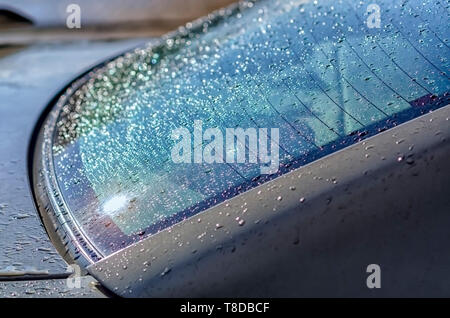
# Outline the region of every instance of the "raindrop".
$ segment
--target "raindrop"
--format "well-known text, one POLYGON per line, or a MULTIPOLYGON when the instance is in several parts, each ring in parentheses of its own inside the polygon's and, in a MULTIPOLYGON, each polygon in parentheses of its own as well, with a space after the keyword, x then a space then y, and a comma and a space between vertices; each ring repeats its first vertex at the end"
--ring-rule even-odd
POLYGON ((30 215, 28 214, 19 214, 15 217, 18 219, 24 219, 30 217, 30 215))
POLYGON ((164 276, 170 273, 171 271, 171 269, 167 267, 166 267, 162 273, 161 272, 161 276, 164 276))
POLYGON ((241 227, 243 225, 245 224, 245 220, 241 219, 240 217, 236 217, 235 219, 241 227))
POLYGON ((52 250, 50 248, 40 247, 36 250, 45 252, 49 252, 52 250))

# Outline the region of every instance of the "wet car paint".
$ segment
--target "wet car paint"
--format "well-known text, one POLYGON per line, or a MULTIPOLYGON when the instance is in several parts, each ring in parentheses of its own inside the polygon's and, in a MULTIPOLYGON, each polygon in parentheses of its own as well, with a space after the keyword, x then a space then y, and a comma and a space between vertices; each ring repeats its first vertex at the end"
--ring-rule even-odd
POLYGON ((0 298, 14 298, 18 297, 25 298, 63 298, 100 298, 107 297, 97 289, 98 283, 92 276, 84 276, 80 278, 80 288, 71 288, 67 283, 67 279, 52 279, 40 280, 16 281, 0 282, 0 298))
POLYGON ((448 272, 450 257, 448 250, 450 215, 450 167, 448 163, 450 152, 450 105, 448 105, 304 166, 198 214, 116 253, 88 267, 88 271, 106 287, 123 297, 449 297, 450 291, 448 272), (367 268, 373 264, 381 267, 381 288, 369 289, 367 268))

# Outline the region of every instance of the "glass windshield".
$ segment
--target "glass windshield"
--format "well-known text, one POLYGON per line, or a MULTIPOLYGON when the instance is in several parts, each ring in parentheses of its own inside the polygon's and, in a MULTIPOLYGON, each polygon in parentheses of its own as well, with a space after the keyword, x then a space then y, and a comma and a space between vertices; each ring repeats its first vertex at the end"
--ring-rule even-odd
POLYGON ((342 1, 268 0, 242 3, 236 8, 223 10, 214 18, 189 25, 173 35, 165 38, 160 45, 139 48, 104 64, 83 77, 67 91, 56 106, 57 117, 53 133, 51 157, 60 193, 76 223, 102 255, 106 255, 284 173, 433 109, 447 105, 449 89, 449 1, 419 0, 403 1, 379 0, 375 6, 369 1, 342 1), (237 155, 227 144, 226 130, 238 128, 266 137, 267 154, 277 154, 279 165, 268 173, 262 173, 261 162, 254 163, 250 159, 263 145, 253 148, 250 132, 244 139, 247 160, 219 160, 237 155), (183 132, 192 134, 192 142, 187 143, 189 160, 180 162, 173 158, 183 132), (204 134, 210 127, 222 133, 223 139, 213 151, 216 161, 205 160, 213 137, 204 134), (204 137, 195 141, 195 130, 200 127, 204 137))

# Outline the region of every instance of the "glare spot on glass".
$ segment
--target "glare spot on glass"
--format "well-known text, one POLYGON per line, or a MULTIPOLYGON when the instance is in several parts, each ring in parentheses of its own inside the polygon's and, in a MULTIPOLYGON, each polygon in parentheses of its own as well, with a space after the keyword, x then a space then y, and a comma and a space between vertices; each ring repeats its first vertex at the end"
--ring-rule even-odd
POLYGON ((128 199, 126 195, 117 195, 106 201, 103 205, 103 209, 102 209, 105 214, 111 215, 115 215, 122 209, 126 206, 128 199))

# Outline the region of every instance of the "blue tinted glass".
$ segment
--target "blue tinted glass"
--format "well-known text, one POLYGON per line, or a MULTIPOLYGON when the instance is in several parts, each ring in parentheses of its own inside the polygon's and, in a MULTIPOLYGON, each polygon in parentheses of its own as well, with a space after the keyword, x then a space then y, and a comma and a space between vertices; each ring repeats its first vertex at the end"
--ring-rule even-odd
MULTIPOLYGON (((269 0, 241 4, 238 8, 221 12, 218 17, 181 30, 178 34, 165 38, 160 45, 136 49, 97 68, 72 86, 60 100, 55 110, 56 117, 52 153, 55 173, 61 194, 76 223, 89 238, 100 254, 107 255, 131 243, 286 172, 400 123, 447 104, 450 85, 448 74, 449 66, 448 28, 449 8, 447 1, 377 1, 378 7, 368 7, 373 1, 280 1, 269 0), (262 129, 278 128, 279 136, 268 134, 268 145, 274 144, 279 151, 279 170, 272 174, 261 174, 261 165, 249 162, 205 163, 175 163, 171 152, 178 141, 171 138, 174 129, 184 128, 193 134, 195 121, 202 123, 202 129, 217 128, 224 134, 227 128, 262 129)), ((211 141, 205 140, 199 144, 191 143, 193 155, 200 148, 200 154, 211 141)), ((248 158, 255 151, 247 141, 248 158)), ((226 147, 220 155, 226 157, 226 147)))

